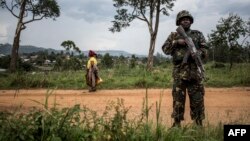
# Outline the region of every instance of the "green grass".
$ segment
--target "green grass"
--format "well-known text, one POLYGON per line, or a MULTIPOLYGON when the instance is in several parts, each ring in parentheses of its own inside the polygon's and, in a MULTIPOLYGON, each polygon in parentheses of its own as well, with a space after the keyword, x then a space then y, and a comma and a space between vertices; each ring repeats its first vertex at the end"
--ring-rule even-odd
MULTIPOLYGON (((144 67, 138 66, 132 69, 125 67, 120 66, 116 68, 108 69, 104 69, 100 68, 99 74, 104 81, 99 87, 101 89, 123 89, 146 88, 172 88, 172 64, 168 64, 164 67, 155 67, 151 72, 147 72, 144 67)), ((86 89, 87 87, 85 81, 85 71, 84 70, 80 71, 74 71, 52 72, 45 73, 43 72, 39 72, 31 73, 33 72, 11 74, 5 73, 0 73, 0 89, 8 89, 31 88, 47 88, 70 89, 86 89)), ((221 68, 217 68, 213 67, 214 63, 209 63, 205 65, 206 71, 206 75, 208 80, 204 82, 206 87, 221 87, 244 86, 250 86, 250 73, 248 72, 250 69, 250 64, 235 64, 230 72, 229 68, 229 64, 225 64, 225 67, 221 68)))
POLYGON ((232 70, 229 70, 229 63, 228 65, 227 63, 225 68, 212 68, 212 65, 214 64, 208 64, 206 67, 207 72, 207 76, 209 79, 205 84, 209 87, 223 87, 242 86, 250 86, 250 74, 249 72, 250 68, 250 64, 234 64, 232 70))

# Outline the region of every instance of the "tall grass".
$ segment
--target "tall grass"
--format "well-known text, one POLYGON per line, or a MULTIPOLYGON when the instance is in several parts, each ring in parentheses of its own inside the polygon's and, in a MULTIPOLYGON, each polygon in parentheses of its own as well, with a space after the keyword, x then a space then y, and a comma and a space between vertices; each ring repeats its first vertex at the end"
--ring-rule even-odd
MULTIPOLYGON (((151 72, 146 71, 144 67, 136 67, 132 69, 124 66, 122 66, 110 69, 100 69, 99 75, 101 76, 104 81, 99 87, 101 89, 123 89, 146 88, 170 88, 172 85, 172 64, 168 64, 163 67, 159 66, 154 68, 151 72)), ((8 74, 9 73, 1 74, 0 72, 0 89, 6 89, 33 88, 48 88, 69 89, 86 89, 87 87, 85 80, 85 71, 84 70, 80 71, 76 71, 50 72, 45 73, 41 72, 28 73, 24 73, 8 74)), ((221 87, 244 86, 250 86, 250 73, 247 72, 250 70, 250 63, 235 64, 230 72, 229 68, 229 64, 225 64, 225 67, 219 68, 214 67, 214 63, 209 63, 205 65, 206 71, 207 80, 204 84, 208 87, 221 87)))
POLYGON ((49 140, 54 141, 125 141, 192 141, 223 141, 223 129, 221 124, 214 126, 209 126, 202 128, 195 126, 185 126, 181 128, 168 128, 162 124, 159 120, 162 96, 160 96, 159 101, 156 101, 156 123, 149 119, 149 112, 152 107, 148 105, 147 89, 144 100, 141 114, 137 117, 128 118, 128 114, 131 107, 125 107, 123 99, 117 99, 117 101, 110 101, 107 105, 103 113, 99 115, 94 111, 84 106, 76 105, 72 107, 60 109, 55 108, 55 106, 51 108, 48 107, 48 100, 54 90, 48 90, 46 95, 44 104, 40 103, 45 107, 42 109, 33 109, 26 113, 18 112, 0 112, 0 141, 34 141, 45 141, 49 140))
POLYGON ((221 68, 214 68, 213 65, 215 64, 211 63, 206 66, 206 67, 208 79, 209 79, 206 83, 207 86, 212 87, 223 87, 242 86, 250 86, 250 75, 249 71, 250 69, 250 65, 249 63, 235 64, 234 65, 232 69, 233 70, 229 70, 229 64, 225 64, 225 67, 221 68))

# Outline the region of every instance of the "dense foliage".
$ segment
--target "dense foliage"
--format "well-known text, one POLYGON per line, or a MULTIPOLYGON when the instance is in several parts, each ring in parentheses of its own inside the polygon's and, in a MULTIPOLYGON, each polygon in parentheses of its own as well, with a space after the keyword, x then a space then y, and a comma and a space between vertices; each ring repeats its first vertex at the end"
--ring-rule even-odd
POLYGON ((249 62, 250 58, 250 44, 249 40, 250 34, 250 21, 245 21, 239 16, 235 14, 228 14, 230 15, 226 18, 222 18, 219 22, 220 23, 216 26, 216 30, 213 30, 211 34, 209 36, 209 48, 210 46, 209 55, 209 59, 218 62, 229 62, 230 64, 230 68, 232 68, 233 63, 245 62, 249 62))

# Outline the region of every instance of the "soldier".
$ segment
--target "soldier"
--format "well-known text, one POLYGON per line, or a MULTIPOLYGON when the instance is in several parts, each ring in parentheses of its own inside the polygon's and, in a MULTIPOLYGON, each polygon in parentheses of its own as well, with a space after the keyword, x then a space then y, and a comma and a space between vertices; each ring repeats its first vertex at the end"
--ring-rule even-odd
MULTIPOLYGON (((167 55, 171 55, 173 62, 173 71, 172 76, 174 81, 173 82, 172 94, 173 98, 173 112, 171 116, 174 120, 173 127, 178 126, 176 127, 181 127, 181 122, 184 118, 185 104, 186 94, 187 92, 190 100, 190 110, 191 119, 194 120, 197 125, 202 126, 202 121, 205 117, 204 110, 204 96, 205 92, 204 87, 202 81, 201 75, 198 71, 197 65, 190 55, 188 58, 187 63, 183 64, 183 59, 187 51, 187 45, 183 37, 176 32, 171 32, 167 39, 162 47, 163 52, 167 55)), ((205 39, 203 35, 200 31, 196 30, 191 30, 190 27, 194 20, 192 15, 188 11, 184 10, 177 13, 176 23, 177 27, 181 25, 184 29, 187 35, 192 38, 196 48, 201 55, 201 58, 204 59, 207 54, 207 48, 205 39)))

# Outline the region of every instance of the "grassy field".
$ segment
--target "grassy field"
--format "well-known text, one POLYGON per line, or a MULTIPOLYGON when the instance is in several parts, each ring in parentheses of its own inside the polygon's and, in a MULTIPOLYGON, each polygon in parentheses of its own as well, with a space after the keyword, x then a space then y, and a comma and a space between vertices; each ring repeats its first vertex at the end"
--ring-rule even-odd
MULTIPOLYGON (((168 64, 163 67, 156 67, 150 72, 146 72, 144 67, 136 67, 132 69, 125 67, 120 67, 109 69, 104 69, 100 68, 100 75, 104 81, 99 87, 101 89, 123 89, 146 88, 170 88, 172 85, 172 64, 168 64)), ((0 89, 8 89, 31 88, 47 88, 70 89, 86 89, 87 87, 85 81, 85 70, 80 71, 70 71, 56 72, 52 71, 48 72, 31 72, 11 74, 5 73, 0 73, 0 89)), ((234 64, 232 70, 229 70, 229 64, 225 64, 225 67, 218 67, 213 63, 209 63, 205 65, 207 79, 204 83, 206 87, 222 87, 245 86, 250 86, 250 73, 248 72, 250 69, 250 64, 234 64)))

